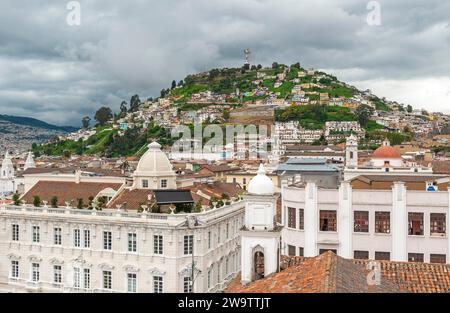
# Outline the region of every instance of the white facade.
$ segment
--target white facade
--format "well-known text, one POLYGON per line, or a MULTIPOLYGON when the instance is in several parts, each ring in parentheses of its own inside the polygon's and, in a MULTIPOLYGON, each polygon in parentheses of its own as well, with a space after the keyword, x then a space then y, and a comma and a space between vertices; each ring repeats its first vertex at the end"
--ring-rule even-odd
POLYGON ((8 152, 6 152, 4 159, 3 159, 0 171, 0 196, 3 196, 8 195, 15 192, 17 187, 16 185, 15 178, 15 172, 14 167, 8 152))
POLYGON ((0 291, 20 292, 191 292, 191 270, 193 260, 195 265, 194 292, 213 292, 222 290, 240 269, 239 230, 242 226, 244 213, 244 203, 239 201, 226 206, 201 213, 187 214, 170 214, 130 213, 114 210, 94 211, 65 208, 55 208, 24 206, 2 206, 0 210, 0 291))
MULTIPOLYGON (((318 188, 315 184, 309 183, 303 188, 283 186, 282 195, 282 223, 284 227, 282 233, 282 254, 289 254, 302 255, 309 257, 318 255, 321 250, 336 250, 337 254, 346 258, 354 258, 357 253, 367 253, 368 258, 375 259, 381 254, 388 255, 391 260, 398 261, 406 261, 414 254, 421 254, 424 262, 429 262, 433 256, 438 256, 450 263, 450 242, 446 228, 449 224, 450 208, 450 191, 429 192, 425 191, 407 190, 402 182, 395 183, 392 190, 369 190, 353 189, 349 183, 343 182, 339 189, 326 189, 318 188), (325 222, 320 216, 326 212, 334 212, 335 220, 334 227, 324 229, 325 222), (414 221, 408 218, 416 213, 423 218, 421 224, 413 225, 414 221), (362 222, 358 214, 367 214, 368 219, 362 222), (409 233, 415 227, 421 231, 414 234, 409 233), (440 224, 435 219, 437 215, 441 218, 440 224), (380 215, 384 215, 384 222, 381 221, 380 215)), ((333 222, 327 221, 327 226, 333 222)))
POLYGON ((281 230, 275 221, 277 196, 274 193, 274 186, 272 181, 265 174, 264 166, 261 164, 257 174, 249 183, 249 193, 244 197, 245 203, 245 219, 244 223, 245 227, 241 231, 241 245, 242 271, 241 282, 245 284, 250 282, 267 276, 279 270, 280 240, 281 230))

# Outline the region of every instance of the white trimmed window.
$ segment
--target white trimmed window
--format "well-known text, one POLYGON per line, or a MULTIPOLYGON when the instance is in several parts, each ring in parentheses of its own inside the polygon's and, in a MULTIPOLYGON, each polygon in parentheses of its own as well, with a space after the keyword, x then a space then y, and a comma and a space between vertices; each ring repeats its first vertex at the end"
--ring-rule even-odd
POLYGON ((211 231, 208 231, 208 249, 211 249, 211 231))
POLYGON ((104 231, 103 234, 103 249, 106 250, 112 250, 112 232, 110 231, 104 231))
POLYGON ((19 261, 16 260, 12 260, 11 263, 11 277, 14 278, 18 278, 19 276, 19 261))
POLYGON ((84 231, 84 238, 83 247, 86 248, 90 248, 90 230, 86 229, 84 231))
POLYGON ((161 276, 153 276, 153 285, 154 293, 163 293, 163 277, 161 276))
POLYGON ((137 234, 135 233, 128 233, 128 252, 137 252, 137 234))
POLYGON ((185 235, 184 238, 184 255, 191 255, 193 252, 193 242, 194 236, 192 235, 185 235))
POLYGON ((74 281, 73 286, 75 288, 80 288, 81 284, 81 279, 80 268, 76 267, 74 269, 73 267, 74 276, 73 283, 74 281))
POLYGON ((83 288, 88 289, 90 289, 90 270, 89 268, 85 268, 83 271, 84 275, 83 276, 83 288))
POLYGON ((19 229, 20 229, 18 224, 12 224, 12 241, 19 241, 19 229))
POLYGON ((80 229, 74 229, 74 246, 77 247, 81 247, 81 233, 80 229))
POLYGON ((35 243, 39 243, 40 241, 40 227, 35 225, 33 226, 32 227, 32 242, 35 243))
POLYGON ((62 229, 59 227, 55 227, 54 230, 54 245, 62 245, 62 229))
POLYGON ((154 235, 154 254, 163 254, 163 236, 161 235, 154 235))
POLYGON ((183 278, 183 289, 184 293, 192 293, 192 286, 191 281, 192 283, 191 277, 187 276, 183 278))
POLYGON ((54 265, 53 268, 53 278, 54 276, 53 282, 57 284, 61 284, 62 282, 62 269, 61 265, 54 265))
POLYGON ((40 264, 38 263, 32 263, 31 266, 31 280, 34 282, 39 282, 40 278, 40 264))
POLYGON ((103 271, 103 289, 112 289, 112 272, 110 271, 103 271))
POLYGON ((167 179, 162 179, 161 182, 161 188, 167 188, 167 179))
POLYGON ((148 180, 144 179, 143 181, 142 179, 142 188, 148 188, 149 186, 148 180))
POLYGON ((137 274, 135 273, 127 273, 127 291, 130 293, 136 293, 137 291, 137 274))

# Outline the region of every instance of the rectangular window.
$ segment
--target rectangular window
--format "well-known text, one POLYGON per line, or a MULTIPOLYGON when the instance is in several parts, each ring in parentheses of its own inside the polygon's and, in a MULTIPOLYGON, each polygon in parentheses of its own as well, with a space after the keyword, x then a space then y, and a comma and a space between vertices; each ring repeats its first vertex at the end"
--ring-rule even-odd
POLYGON ((288 255, 291 256, 295 256, 296 252, 296 247, 291 245, 288 245, 288 255))
POLYGON ((60 227, 56 227, 55 229, 54 227, 54 245, 62 245, 62 229, 60 227))
POLYGON ((161 235, 154 235, 154 254, 163 254, 163 236, 161 235))
POLYGON ((80 229, 74 229, 74 247, 80 247, 81 245, 81 233, 80 229))
POLYGON ((375 233, 384 233, 389 234, 390 232, 390 212, 375 212, 375 233))
POLYGON ((446 262, 446 255, 444 254, 430 254, 430 263, 438 263, 445 264, 446 262))
POLYGON ((32 263, 32 276, 31 278, 33 282, 39 282, 40 278, 40 264, 38 263, 32 263))
POLYGON ((389 261, 390 259, 390 252, 377 252, 376 250, 375 255, 375 260, 385 260, 389 261))
POLYGON ((88 289, 90 289, 90 269, 86 268, 85 268, 83 272, 84 273, 83 288, 88 289))
POLYGON ((54 283, 59 284, 63 283, 62 282, 62 267, 59 265, 54 265, 53 269, 54 273, 54 283))
POLYGON ((103 249, 106 250, 112 250, 112 232, 110 231, 104 231, 103 234, 103 249))
POLYGON ((320 231, 333 231, 333 232, 337 231, 337 222, 336 211, 332 210, 320 210, 320 231))
POLYGON ((211 249, 211 231, 208 231, 208 249, 211 249))
POLYGON ((288 227, 291 228, 296 228, 296 209, 291 207, 288 207, 288 227))
POLYGON ((81 282, 80 272, 80 268, 75 267, 74 269, 73 267, 74 278, 73 283, 74 281, 73 286, 75 288, 80 288, 81 285, 80 280, 81 282))
POLYGON ((221 228, 219 224, 218 229, 217 243, 220 244, 221 240, 221 228))
POLYGON ((185 235, 184 238, 184 255, 189 255, 193 253, 193 235, 185 235))
POLYGON ((35 243, 39 243, 40 241, 40 227, 38 226, 33 226, 32 229, 32 242, 35 243))
POLYGON ((86 229, 84 231, 84 240, 83 244, 84 243, 83 247, 86 248, 90 248, 90 230, 86 229))
POLYGON ((135 233, 128 233, 128 252, 137 252, 137 234, 135 233))
POLYGON ((142 180, 142 188, 148 188, 149 184, 148 185, 148 180, 144 180, 146 179, 142 180))
POLYGON ((11 277, 14 278, 18 278, 19 276, 19 261, 15 260, 11 261, 11 277))
POLYGON ((423 229, 423 213, 414 213, 410 212, 409 214, 408 212, 408 234, 411 235, 422 235, 424 234, 423 229))
POLYGON ((299 209, 299 228, 300 230, 304 230, 304 209, 299 209))
POLYGON ((304 256, 304 248, 303 247, 299 247, 299 256, 304 256))
POLYGON ((183 280, 183 287, 184 293, 192 293, 191 277, 184 277, 183 280))
POLYGON ((369 231, 369 212, 367 211, 354 211, 354 232, 361 232, 368 233, 369 231))
POLYGON ((12 241, 19 241, 19 225, 17 224, 12 224, 12 241))
POLYGON ((424 254, 420 253, 408 253, 408 261, 411 262, 419 262, 423 263, 424 261, 424 254))
POLYGON ((367 251, 361 251, 355 250, 354 253, 354 259, 369 259, 369 252, 367 251))
POLYGON ((227 223, 226 226, 226 239, 230 238, 229 237, 229 223, 227 223))
POLYGON ((130 293, 136 293, 137 291, 137 274, 135 273, 128 273, 127 276, 127 291, 130 293))
POLYGON ((154 293, 163 293, 163 277, 161 276, 153 276, 153 285, 154 293))
POLYGON ((430 216, 430 235, 433 236, 440 236, 445 235, 446 231, 446 214, 444 213, 431 213, 430 216))
POLYGON ((161 182, 161 188, 167 188, 167 180, 166 179, 162 179, 161 182))
POLYGON ((112 289, 112 272, 110 271, 103 271, 103 289, 112 289))

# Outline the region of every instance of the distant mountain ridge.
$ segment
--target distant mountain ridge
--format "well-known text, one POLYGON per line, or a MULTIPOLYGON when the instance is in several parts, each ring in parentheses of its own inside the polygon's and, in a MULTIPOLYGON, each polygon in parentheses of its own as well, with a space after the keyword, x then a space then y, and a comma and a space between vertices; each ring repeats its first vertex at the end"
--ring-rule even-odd
POLYGON ((2 120, 15 124, 24 126, 28 126, 50 130, 65 132, 73 132, 77 130, 78 130, 78 128, 70 126, 56 126, 34 118, 17 116, 4 115, 0 114, 0 120, 2 120))

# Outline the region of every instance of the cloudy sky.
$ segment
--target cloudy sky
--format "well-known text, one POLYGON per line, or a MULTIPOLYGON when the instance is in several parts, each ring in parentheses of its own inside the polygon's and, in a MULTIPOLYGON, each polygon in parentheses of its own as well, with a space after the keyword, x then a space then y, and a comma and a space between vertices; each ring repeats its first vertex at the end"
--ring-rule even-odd
POLYGON ((35 117, 60 125, 79 125, 82 115, 91 114, 104 104, 117 110, 122 99, 129 101, 131 95, 137 93, 143 98, 158 95, 161 88, 169 87, 172 79, 181 80, 188 74, 222 66, 241 66, 243 62, 243 48, 250 48, 253 53, 251 63, 269 65, 274 61, 287 64, 300 62, 302 66, 323 69, 360 88, 370 88, 379 96, 435 111, 450 112, 450 0, 380 0, 374 4, 364 0, 191 0, 80 0, 81 13, 80 26, 67 24, 67 15, 73 11, 67 9, 68 0, 0 0, 0 113, 35 117), (377 3, 380 8, 380 25, 372 25, 377 23, 377 3))

